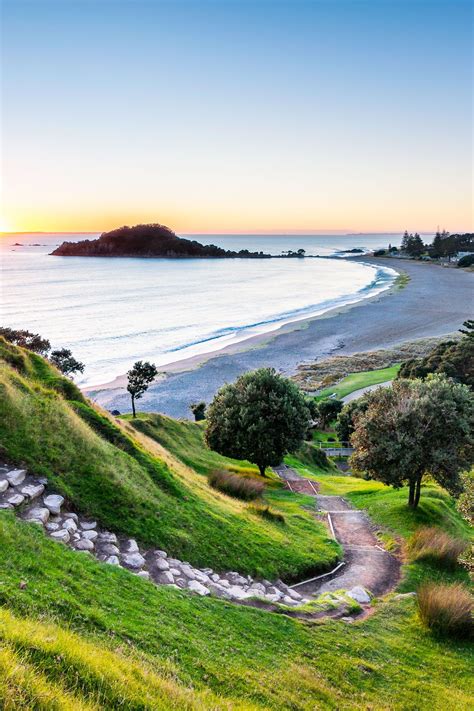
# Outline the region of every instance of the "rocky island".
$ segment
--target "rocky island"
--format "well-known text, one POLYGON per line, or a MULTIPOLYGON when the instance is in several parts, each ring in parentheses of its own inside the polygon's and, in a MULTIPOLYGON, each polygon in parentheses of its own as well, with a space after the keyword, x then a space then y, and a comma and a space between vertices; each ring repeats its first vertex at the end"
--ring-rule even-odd
POLYGON ((160 224, 142 224, 131 227, 125 226, 109 232, 104 232, 99 238, 92 240, 84 240, 77 242, 64 242, 50 254, 57 256, 114 257, 171 258, 270 258, 271 255, 260 252, 251 252, 245 249, 238 252, 224 249, 215 245, 204 245, 197 241, 178 237, 171 229, 160 224))

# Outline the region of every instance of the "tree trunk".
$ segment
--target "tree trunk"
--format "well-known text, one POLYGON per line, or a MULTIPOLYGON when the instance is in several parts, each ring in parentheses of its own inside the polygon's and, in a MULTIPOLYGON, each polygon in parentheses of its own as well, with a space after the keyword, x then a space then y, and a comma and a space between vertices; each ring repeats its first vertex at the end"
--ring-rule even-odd
POLYGON ((409 479, 409 493, 408 506, 411 508, 415 508, 415 494, 416 480, 409 479))
POLYGON ((261 476, 264 477, 266 476, 265 472, 266 468, 266 465, 264 465, 258 464, 259 471, 261 476))
POLYGON ((417 508, 420 499, 421 487, 422 475, 419 475, 419 476, 416 482, 416 488, 414 501, 413 508, 417 508))
POLYGON ((132 406, 132 412, 133 418, 136 418, 135 401, 135 399, 133 395, 131 396, 132 406))

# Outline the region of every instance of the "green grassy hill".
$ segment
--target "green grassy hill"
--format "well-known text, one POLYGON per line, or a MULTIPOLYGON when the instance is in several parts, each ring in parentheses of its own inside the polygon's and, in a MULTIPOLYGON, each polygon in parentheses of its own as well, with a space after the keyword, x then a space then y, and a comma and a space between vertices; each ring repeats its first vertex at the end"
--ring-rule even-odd
MULTIPOLYGON (((107 565, 49 539, 37 525, 19 520, 12 511, 0 511, 0 708, 10 711, 156 710, 276 710, 306 711, 343 709, 383 711, 471 709, 474 654, 471 643, 436 638, 420 624, 414 598, 392 595, 376 602, 372 615, 349 625, 337 620, 299 619, 155 585, 119 567, 107 565)), ((286 524, 272 524, 250 513, 247 505, 218 493, 207 485, 206 473, 217 466, 239 471, 246 476, 258 476, 251 464, 224 459, 204 449, 202 426, 144 414, 132 425, 126 418, 121 425, 87 403, 76 388, 40 358, 0 342, 0 453, 15 463, 25 462, 31 471, 47 476, 79 509, 96 517, 103 525, 165 548, 200 565, 291 575, 333 560, 336 551, 323 529, 304 508, 311 499, 286 492, 273 480, 265 497, 285 516, 286 524)), ((419 525, 436 524, 459 536, 470 534, 448 496, 436 487, 424 488, 419 512, 414 517, 404 506, 405 491, 396 492, 380 484, 349 477, 293 458, 291 462, 319 481, 324 493, 342 493, 367 510, 388 538, 406 540, 419 525)), ((442 574, 431 564, 419 562, 406 567, 400 590, 413 590, 419 580, 435 579, 442 574)), ((465 580, 467 574, 460 569, 442 576, 465 580)))
POLYGON ((174 709, 289 709, 296 711, 323 709, 418 709, 467 711, 471 703, 473 651, 468 642, 439 641, 419 625, 413 598, 380 601, 373 616, 348 626, 342 622, 308 623, 292 618, 154 585, 125 571, 93 560, 47 538, 39 527, 18 520, 10 511, 1 511, 0 522, 0 707, 7 709, 174 709))
MULTIPOLYGON (((325 528, 275 481, 279 491, 276 498, 270 489, 268 495, 285 517, 285 523, 274 523, 259 516, 245 503, 227 496, 210 487, 202 473, 205 460, 208 467, 247 468, 207 451, 202 442, 202 431, 197 425, 176 423, 171 451, 125 422, 120 426, 105 414, 94 409, 71 382, 62 377, 41 358, 4 342, 0 346, 0 453, 15 464, 24 463, 33 474, 47 476, 50 485, 63 494, 80 511, 98 520, 104 527, 133 537, 146 546, 155 546, 195 565, 212 567, 217 570, 233 570, 269 578, 283 577, 289 579, 327 568, 338 558, 339 548, 328 536, 325 528), (187 463, 174 455, 180 440, 182 451, 194 440, 187 463)), ((257 477, 256 470, 249 465, 247 473, 257 477)), ((142 428, 147 432, 145 417, 142 428)))

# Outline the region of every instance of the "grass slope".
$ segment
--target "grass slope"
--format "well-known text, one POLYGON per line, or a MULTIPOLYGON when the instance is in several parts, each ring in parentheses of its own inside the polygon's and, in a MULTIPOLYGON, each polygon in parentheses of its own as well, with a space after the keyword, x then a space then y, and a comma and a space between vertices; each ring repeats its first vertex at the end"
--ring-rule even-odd
POLYGON ((317 400, 334 395, 340 399, 362 388, 393 380, 396 376, 401 365, 399 364, 381 369, 362 372, 351 373, 335 385, 320 391, 316 397, 317 400))
POLYGON ((48 539, 39 527, 16 520, 11 512, 0 512, 0 706, 13 697, 11 708, 192 709, 290 709, 300 711, 319 709, 440 709, 455 708, 463 711, 469 709, 473 690, 472 676, 473 650, 467 643, 439 642, 419 625, 412 598, 382 603, 370 618, 349 626, 339 622, 311 625, 291 618, 216 600, 199 598, 182 591, 159 588, 125 571, 101 564, 48 539))
MULTIPOLYGON (((3 342, 0 346, 0 453, 16 464, 24 463, 32 473, 46 476, 52 486, 68 498, 80 511, 97 519, 103 526, 135 538, 145 545, 164 548, 172 554, 200 566, 209 566, 219 570, 232 569, 269 578, 282 577, 291 579, 332 565, 340 550, 328 537, 325 528, 309 513, 302 510, 288 492, 280 492, 277 503, 285 518, 284 525, 268 521, 255 514, 246 504, 217 492, 209 486, 206 479, 156 442, 126 423, 121 427, 87 403, 74 385, 62 377, 41 358, 3 342)), ((211 456, 203 446, 201 457, 211 456)))

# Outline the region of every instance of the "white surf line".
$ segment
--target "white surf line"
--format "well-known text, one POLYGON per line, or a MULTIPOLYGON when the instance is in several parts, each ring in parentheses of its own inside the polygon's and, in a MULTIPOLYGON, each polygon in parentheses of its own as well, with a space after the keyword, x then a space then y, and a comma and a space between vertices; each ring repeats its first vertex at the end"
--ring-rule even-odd
POLYGON ((321 575, 312 578, 295 584, 287 587, 291 589, 315 581, 333 574, 343 566, 346 564, 343 560, 342 562, 337 565, 333 570, 321 575))

